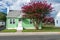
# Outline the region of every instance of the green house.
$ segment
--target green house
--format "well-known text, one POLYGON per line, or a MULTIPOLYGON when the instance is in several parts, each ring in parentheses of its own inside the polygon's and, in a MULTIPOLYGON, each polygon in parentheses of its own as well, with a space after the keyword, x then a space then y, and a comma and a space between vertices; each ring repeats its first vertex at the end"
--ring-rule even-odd
MULTIPOLYGON (((8 14, 7 15, 6 25, 6 29, 14 29, 18 30, 29 29, 35 29, 35 28, 31 20, 26 18, 22 18, 22 17, 24 13, 23 13, 19 10, 10 10, 8 14)), ((40 29, 42 28, 40 27, 39 27, 40 29)))

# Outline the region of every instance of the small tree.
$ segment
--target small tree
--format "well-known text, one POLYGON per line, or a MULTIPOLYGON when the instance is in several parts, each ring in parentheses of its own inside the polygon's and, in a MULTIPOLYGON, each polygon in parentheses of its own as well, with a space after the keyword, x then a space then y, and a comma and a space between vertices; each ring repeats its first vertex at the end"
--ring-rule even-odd
POLYGON ((0 20, 6 21, 6 14, 2 12, 0 12, 0 20))
POLYGON ((24 5, 22 8, 22 12, 24 12, 26 17, 27 17, 32 20, 33 23, 36 29, 40 29, 39 28, 40 23, 42 23, 43 18, 48 14, 51 12, 52 12, 53 7, 50 5, 52 4, 49 4, 45 1, 41 2, 32 2, 27 5, 24 5))

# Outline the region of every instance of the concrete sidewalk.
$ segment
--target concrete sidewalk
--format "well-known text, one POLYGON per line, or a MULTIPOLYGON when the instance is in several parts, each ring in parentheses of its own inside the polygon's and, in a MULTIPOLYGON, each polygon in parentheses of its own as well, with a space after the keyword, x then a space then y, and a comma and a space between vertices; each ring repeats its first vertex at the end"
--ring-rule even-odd
POLYGON ((16 32, 14 33, 0 33, 0 36, 24 36, 35 35, 60 35, 60 32, 16 32))

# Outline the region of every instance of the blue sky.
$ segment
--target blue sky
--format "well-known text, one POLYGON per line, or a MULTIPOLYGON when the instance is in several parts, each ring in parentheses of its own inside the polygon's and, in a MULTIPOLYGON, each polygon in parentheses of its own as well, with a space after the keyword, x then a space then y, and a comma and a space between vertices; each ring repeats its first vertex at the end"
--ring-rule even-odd
MULTIPOLYGON (((19 10, 22 5, 25 5, 23 4, 31 1, 29 0, 0 0, 0 1, 1 2, 6 4, 5 6, 9 7, 11 10, 19 10)), ((5 14, 7 9, 3 6, 2 5, 1 3, 0 4, 0 12, 5 12, 5 14), (2 7, 3 7, 3 8, 2 9, 2 7)))
MULTIPOLYGON (((29 0, 0 0, 2 2, 6 4, 7 7, 8 5, 8 7, 12 5, 13 5, 17 8, 18 7, 22 6, 24 3, 29 1, 29 0), (15 5, 13 4, 19 2, 20 1, 20 3, 19 5, 15 5)), ((60 0, 47 0, 49 4, 50 3, 51 3, 55 6, 54 7, 58 9, 56 10, 59 10, 59 8, 57 8, 59 5, 57 4, 60 4, 60 0), (57 6, 57 5, 58 5, 58 6, 57 6)), ((35 0, 36 1, 44 1, 42 0, 35 0)), ((33 0, 31 0, 31 1, 35 1, 33 0)), ((14 7, 13 9, 15 9, 14 7)), ((12 10, 12 7, 11 8, 12 10)), ((1 8, 0 7, 0 9, 1 9, 1 8)))
MULTIPOLYGON (((25 3, 29 2, 30 0, 4 0, 0 0, 0 2, 7 4, 4 6, 10 7, 10 9, 14 10, 18 10, 20 7, 21 6, 25 3), (17 4, 14 4, 15 3, 17 4)), ((57 13, 59 10, 60 12, 60 0, 47 0, 48 3, 52 3, 53 6, 55 11, 54 11, 50 14, 54 17, 57 13)), ((0 10, 1 12, 5 12, 6 13, 7 12, 7 8, 3 6, 0 4, 0 10)), ((42 0, 31 0, 32 1, 44 1, 42 0)))

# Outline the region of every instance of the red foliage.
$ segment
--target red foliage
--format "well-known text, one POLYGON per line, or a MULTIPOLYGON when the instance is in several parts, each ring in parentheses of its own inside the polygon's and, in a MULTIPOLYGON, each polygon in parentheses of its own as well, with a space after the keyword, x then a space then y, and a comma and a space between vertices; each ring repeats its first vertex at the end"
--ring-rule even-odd
POLYGON ((43 21, 45 23, 49 23, 47 22, 54 23, 54 18, 52 17, 45 17, 43 21))
POLYGON ((52 8, 50 3, 49 5, 48 3, 44 1, 45 2, 32 2, 27 5, 25 5, 22 7, 22 11, 25 13, 30 15, 30 17, 31 17, 34 18, 32 17, 36 18, 40 18, 42 14, 44 14, 48 13, 52 11, 53 7, 52 8))

